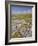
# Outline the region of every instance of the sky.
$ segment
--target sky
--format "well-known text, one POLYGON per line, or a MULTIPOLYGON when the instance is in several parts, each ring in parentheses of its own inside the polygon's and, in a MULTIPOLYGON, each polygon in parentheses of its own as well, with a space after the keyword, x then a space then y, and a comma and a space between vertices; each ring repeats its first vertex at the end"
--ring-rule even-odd
POLYGON ((26 7, 20 6, 11 6, 11 14, 15 14, 26 13, 32 13, 32 7, 30 6, 24 6, 26 7))

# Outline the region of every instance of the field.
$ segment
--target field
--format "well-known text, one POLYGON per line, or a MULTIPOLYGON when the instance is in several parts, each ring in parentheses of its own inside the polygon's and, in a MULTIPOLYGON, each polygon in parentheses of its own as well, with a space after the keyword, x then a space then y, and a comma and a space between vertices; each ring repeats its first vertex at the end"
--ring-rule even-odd
POLYGON ((11 34, 11 38, 21 38, 28 37, 32 37, 32 14, 13 14, 15 15, 11 15, 10 19, 11 19, 10 23, 11 23, 10 25, 11 27, 10 31, 11 30, 10 36, 11 34))

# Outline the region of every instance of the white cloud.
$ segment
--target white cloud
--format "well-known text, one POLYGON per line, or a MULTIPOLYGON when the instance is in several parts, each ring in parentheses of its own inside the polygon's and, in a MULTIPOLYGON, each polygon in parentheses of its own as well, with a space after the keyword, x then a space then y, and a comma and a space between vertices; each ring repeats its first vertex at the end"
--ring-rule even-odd
POLYGON ((30 9, 29 11, 28 9, 27 13, 31 13, 30 9))
POLYGON ((21 14, 31 13, 31 11, 29 10, 25 11, 21 11, 15 12, 17 11, 12 11, 11 14, 19 14, 23 13, 21 14))

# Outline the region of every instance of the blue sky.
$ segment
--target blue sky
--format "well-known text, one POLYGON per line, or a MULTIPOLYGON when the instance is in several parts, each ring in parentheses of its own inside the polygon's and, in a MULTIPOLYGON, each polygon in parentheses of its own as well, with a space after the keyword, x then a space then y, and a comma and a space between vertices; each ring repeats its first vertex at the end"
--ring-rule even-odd
POLYGON ((21 6, 23 7, 19 6, 11 6, 11 14, 15 14, 24 13, 32 13, 32 7, 30 6, 25 7, 21 6))

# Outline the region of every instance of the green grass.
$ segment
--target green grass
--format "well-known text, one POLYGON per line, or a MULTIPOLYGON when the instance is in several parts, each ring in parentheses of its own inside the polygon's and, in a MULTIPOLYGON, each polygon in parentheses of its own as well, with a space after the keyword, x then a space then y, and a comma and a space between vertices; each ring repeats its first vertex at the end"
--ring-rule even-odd
POLYGON ((14 15, 11 15, 11 20, 23 20, 23 18, 26 22, 30 22, 31 21, 32 23, 32 14, 18 14, 14 15))
POLYGON ((19 20, 23 19, 25 20, 31 18, 32 18, 32 14, 18 14, 16 15, 12 15, 11 18, 14 19, 21 19, 19 20))

